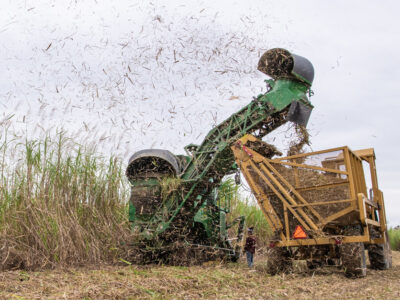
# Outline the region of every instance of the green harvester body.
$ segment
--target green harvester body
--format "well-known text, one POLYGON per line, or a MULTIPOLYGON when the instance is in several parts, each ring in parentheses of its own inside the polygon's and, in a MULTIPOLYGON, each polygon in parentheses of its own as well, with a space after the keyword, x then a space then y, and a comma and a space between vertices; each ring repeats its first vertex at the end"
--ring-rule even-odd
POLYGON ((254 134, 260 139, 289 120, 305 126, 313 107, 308 99, 313 78, 312 64, 304 58, 292 54, 282 49, 273 49, 266 52, 267 56, 263 55, 259 64, 259 70, 271 76, 274 79, 266 80, 269 90, 255 98, 246 106, 211 130, 200 145, 191 144, 185 147, 186 155, 174 155, 168 151, 153 149, 140 151, 131 157, 126 173, 132 185, 132 192, 129 204, 129 216, 133 229, 150 248, 159 247, 160 251, 178 239, 190 246, 218 249, 235 260, 240 256, 240 241, 243 235, 244 217, 240 217, 230 223, 227 222, 227 216, 230 212, 230 195, 219 191, 222 180, 226 175, 238 173, 239 169, 230 147, 246 134, 254 134), (228 237, 228 229, 239 222, 235 248, 228 237), (280 72, 275 68, 281 68, 280 72))

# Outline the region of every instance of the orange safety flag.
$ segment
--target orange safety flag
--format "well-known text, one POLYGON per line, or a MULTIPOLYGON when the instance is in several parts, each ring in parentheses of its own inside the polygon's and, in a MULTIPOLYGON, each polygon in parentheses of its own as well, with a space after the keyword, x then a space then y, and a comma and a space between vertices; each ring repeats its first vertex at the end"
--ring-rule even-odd
POLYGON ((307 234, 306 233, 300 225, 298 225, 295 229, 295 230, 293 234, 293 238, 296 239, 305 239, 307 238, 307 234))

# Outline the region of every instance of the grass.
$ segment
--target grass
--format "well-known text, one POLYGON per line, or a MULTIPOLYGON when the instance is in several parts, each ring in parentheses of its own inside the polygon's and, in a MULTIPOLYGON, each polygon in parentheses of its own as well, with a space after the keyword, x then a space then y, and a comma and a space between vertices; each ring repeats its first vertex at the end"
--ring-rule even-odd
POLYGON ((392 250, 400 251, 400 229, 398 229, 392 228, 388 230, 389 238, 392 250))
MULTIPOLYGON (((125 177, 123 164, 117 159, 100 157, 87 147, 78 145, 60 132, 55 138, 47 137, 42 140, 26 141, 22 143, 15 140, 7 140, 7 134, 0 137, 0 270, 19 269, 30 270, 69 266, 75 266, 128 261, 128 245, 131 235, 128 219, 128 211, 129 185, 125 177)), ((261 242, 269 233, 268 226, 259 208, 240 199, 237 187, 231 179, 222 184, 220 194, 222 201, 231 206, 231 219, 241 215, 246 216, 247 226, 253 226, 261 242)), ((180 180, 166 178, 162 183, 162 193, 166 196, 179 186, 180 180)))
POLYGON ((119 160, 112 158, 106 160, 65 137, 63 133, 59 133, 56 139, 46 138, 42 141, 28 141, 21 143, 6 140, 6 136, 2 136, 0 163, 0 269, 10 269, 15 268, 32 269, 50 267, 116 261, 121 254, 123 244, 129 233, 125 195, 127 191, 124 175, 119 160))

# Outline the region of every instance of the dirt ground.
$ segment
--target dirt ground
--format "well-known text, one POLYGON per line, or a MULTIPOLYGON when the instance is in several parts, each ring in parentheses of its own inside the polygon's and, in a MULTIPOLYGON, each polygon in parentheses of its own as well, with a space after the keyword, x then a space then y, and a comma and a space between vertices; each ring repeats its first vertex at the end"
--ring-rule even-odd
POLYGON ((146 298, 157 299, 196 299, 200 298, 219 299, 279 299, 283 298, 300 299, 400 299, 400 252, 393 252, 393 269, 386 271, 376 271, 368 269, 368 274, 366 278, 358 279, 347 279, 339 269, 332 267, 310 271, 303 271, 300 263, 294 274, 270 276, 263 271, 263 262, 260 257, 256 258, 256 270, 249 270, 243 260, 237 264, 231 264, 209 263, 203 266, 187 267, 153 266, 144 267, 134 266, 104 266, 93 268, 84 268, 61 270, 48 270, 40 272, 10 271, 0 273, 0 299, 142 299, 146 298))

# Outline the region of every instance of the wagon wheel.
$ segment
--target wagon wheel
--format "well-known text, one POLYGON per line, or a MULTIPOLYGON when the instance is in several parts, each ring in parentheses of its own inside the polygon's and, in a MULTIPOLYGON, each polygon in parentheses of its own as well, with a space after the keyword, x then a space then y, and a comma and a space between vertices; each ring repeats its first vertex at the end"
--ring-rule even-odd
MULTIPOLYGON (((343 269, 344 267, 346 277, 366 277, 366 261, 364 244, 359 242, 357 243, 347 243, 342 245, 340 249, 340 253, 342 264, 343 269)), ((357 236, 361 235, 361 226, 347 226, 344 233, 347 236, 357 236)))
POLYGON ((309 270, 313 270, 321 267, 324 265, 323 261, 319 259, 311 259, 313 260, 308 260, 306 261, 307 267, 309 270))
POLYGON ((285 248, 281 247, 275 247, 268 250, 267 271, 269 274, 274 275, 278 273, 291 273, 293 270, 293 262, 291 258, 291 254, 290 251, 285 248))
MULTIPOLYGON (((387 231, 385 231, 386 242, 383 244, 372 244, 368 245, 368 254, 370 262, 370 268, 378 270, 386 270, 392 268, 392 255, 387 231)), ((371 237, 374 239, 379 238, 381 235, 376 228, 372 227, 371 230, 371 237)))

